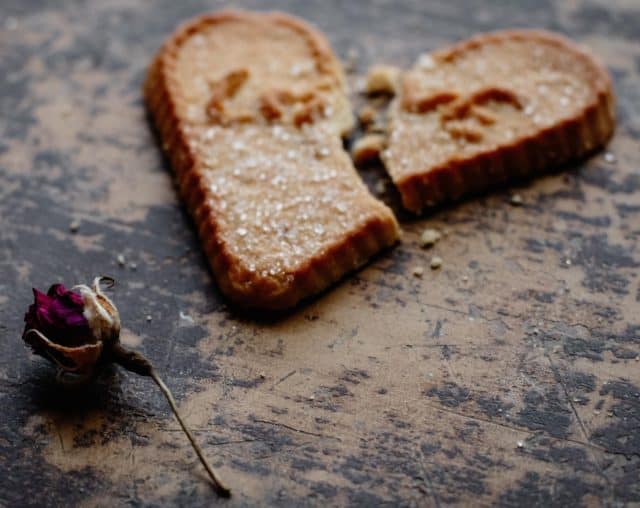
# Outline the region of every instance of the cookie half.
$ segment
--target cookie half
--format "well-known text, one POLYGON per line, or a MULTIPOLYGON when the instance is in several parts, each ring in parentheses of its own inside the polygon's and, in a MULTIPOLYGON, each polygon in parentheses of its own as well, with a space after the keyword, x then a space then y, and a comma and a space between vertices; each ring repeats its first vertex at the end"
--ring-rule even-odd
POLYGON ((391 210, 370 195, 343 149, 340 136, 350 130, 353 120, 340 64, 321 33, 300 20, 284 14, 224 11, 188 22, 167 40, 150 68, 144 87, 145 99, 175 173, 180 191, 195 222, 204 248, 221 291, 240 307, 263 309, 285 309, 326 288, 348 272, 363 265, 374 254, 397 241, 400 231, 391 210))
POLYGON ((538 173, 582 157, 605 144, 612 134, 615 126, 615 104, 610 77, 602 65, 587 51, 561 36, 542 31, 522 30, 480 35, 450 48, 421 56, 413 68, 402 75, 400 90, 391 107, 388 147, 382 154, 383 161, 400 192, 405 208, 417 213, 426 207, 498 186, 509 180, 538 173))

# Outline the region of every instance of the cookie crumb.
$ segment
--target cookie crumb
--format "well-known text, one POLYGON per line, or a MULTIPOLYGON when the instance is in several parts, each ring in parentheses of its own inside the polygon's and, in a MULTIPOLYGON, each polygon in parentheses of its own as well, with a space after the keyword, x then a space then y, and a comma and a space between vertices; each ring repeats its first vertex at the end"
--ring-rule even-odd
POLYGON ((423 267, 419 266, 416 266, 412 268, 412 273, 414 277, 420 278, 423 276, 424 272, 424 271, 423 267))
POLYGON ((516 442, 518 448, 523 448, 524 446, 524 442, 520 440, 518 442, 517 440, 517 444, 516 442))
POLYGON ((385 134, 389 131, 388 130, 385 124, 377 119, 375 122, 367 126, 366 130, 367 134, 385 134))
POLYGON ((513 206, 522 206, 524 202, 522 196, 519 194, 513 194, 510 199, 510 204, 513 206))
POLYGON ((434 270, 439 269, 442 265, 443 261, 442 260, 439 256, 435 256, 431 258, 430 265, 431 269, 434 270))
POLYGON ((465 275, 465 276, 462 277, 462 281, 464 282, 468 282, 469 278, 469 277, 465 275))
POLYGON ((152 316, 151 315, 147 315, 146 317, 146 321, 149 322, 153 321, 152 320, 152 316))
POLYGON ((352 149, 352 156, 356 164, 358 164, 378 157, 381 151, 383 150, 385 142, 385 137, 379 134, 368 134, 357 140, 352 149))
POLYGON ((119 266, 124 267, 126 263, 126 262, 125 258, 123 254, 118 254, 116 259, 119 266))
POLYGON ((367 73, 365 90, 369 94, 375 94, 379 93, 386 94, 395 95, 400 74, 400 70, 396 67, 387 65, 374 65, 367 73))
POLYGON ((69 226, 69 229, 71 233, 77 233, 79 229, 80 225, 79 221, 75 220, 71 222, 69 226))
POLYGON ((377 114, 375 109, 370 105, 366 105, 359 111, 358 116, 360 123, 364 126, 368 126, 374 123, 376 119, 377 114))
POLYGON ((422 248, 427 248, 431 247, 440 240, 441 236, 442 237, 441 233, 437 230, 428 228, 423 231, 421 235, 419 243, 422 248))

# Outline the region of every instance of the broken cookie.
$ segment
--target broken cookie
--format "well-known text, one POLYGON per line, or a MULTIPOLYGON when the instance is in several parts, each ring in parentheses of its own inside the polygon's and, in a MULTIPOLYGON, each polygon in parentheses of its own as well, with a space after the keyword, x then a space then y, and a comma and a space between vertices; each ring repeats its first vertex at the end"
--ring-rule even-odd
POLYGON ((488 189, 515 178, 532 175, 584 156, 605 143, 611 137, 615 123, 615 107, 611 81, 605 69, 593 56, 564 37, 541 31, 521 30, 481 35, 446 49, 422 56, 413 68, 402 75, 399 93, 392 103, 389 143, 382 157, 407 209, 417 213, 426 207, 488 189))
POLYGON ((175 172, 180 191, 196 223, 203 246, 222 292, 242 308, 279 309, 291 307, 304 298, 319 292, 365 262, 379 250, 398 241, 398 225, 390 210, 370 195, 343 148, 339 137, 350 130, 353 120, 340 65, 323 36, 302 21, 284 14, 225 11, 196 19, 182 26, 163 46, 150 69, 145 84, 145 98, 175 172))

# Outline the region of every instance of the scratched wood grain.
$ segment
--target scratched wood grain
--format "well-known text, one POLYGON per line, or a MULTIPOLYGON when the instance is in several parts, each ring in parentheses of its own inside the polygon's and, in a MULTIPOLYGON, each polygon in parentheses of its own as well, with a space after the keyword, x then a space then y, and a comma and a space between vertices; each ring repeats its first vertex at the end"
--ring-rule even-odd
MULTIPOLYGON (((222 5, 214 1, 80 1, 2 0, 0 22, 0 506, 165 506, 342 505, 621 506, 640 503, 640 250, 640 6, 636 0, 498 1, 422 0, 237 2, 251 8, 280 8, 317 23, 342 57, 357 55, 352 81, 374 61, 408 66, 418 54, 484 30, 520 26, 541 27, 561 31, 591 46, 612 71, 618 96, 619 126, 608 151, 563 171, 415 218, 401 213, 405 241, 306 306, 269 323, 237 315, 225 306, 199 249, 193 226, 180 204, 141 103, 140 85, 151 56, 179 21, 222 5), (108 272, 120 281, 112 294, 123 316, 123 341, 149 355, 175 391, 182 411, 235 496, 229 501, 218 501, 159 393, 145 380, 117 370, 108 370, 94 386, 68 393, 55 386, 52 367, 23 348, 19 337, 32 286, 44 288, 56 280, 71 284, 108 272), (416 242, 425 226, 439 228, 447 234, 431 251, 421 250, 416 242), (432 254, 444 259, 440 271, 427 268, 432 254), (514 208, 508 200, 517 191, 524 205, 514 208), (426 268, 422 279, 411 275, 415 266, 426 268)), ((361 168, 362 176, 377 194, 386 178, 380 166, 361 168)), ((382 197, 396 207, 397 197, 388 185, 382 197)))

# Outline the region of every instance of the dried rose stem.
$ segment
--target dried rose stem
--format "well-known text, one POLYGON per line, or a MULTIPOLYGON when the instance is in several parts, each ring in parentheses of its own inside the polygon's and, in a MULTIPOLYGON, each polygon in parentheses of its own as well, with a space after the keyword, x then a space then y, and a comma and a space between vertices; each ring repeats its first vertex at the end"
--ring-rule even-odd
POLYGON ((221 484, 208 461, 204 456, 201 447, 198 445, 189 429, 187 427, 177 409, 176 404, 171 392, 161 379, 157 375, 156 371, 152 369, 150 376, 158 386, 166 398, 177 420, 190 442, 199 459, 206 470, 215 488, 221 496, 228 497, 230 496, 230 490, 221 484))
POLYGON ((140 354, 126 349, 118 343, 113 349, 114 361, 126 369, 141 375, 152 378, 165 397, 174 415, 190 442, 200 461, 206 470, 208 474, 213 486, 218 494, 223 497, 230 497, 231 493, 229 489, 223 485, 217 477, 212 467, 205 457, 201 448, 181 417, 172 394, 170 390, 158 375, 150 361, 140 354))

